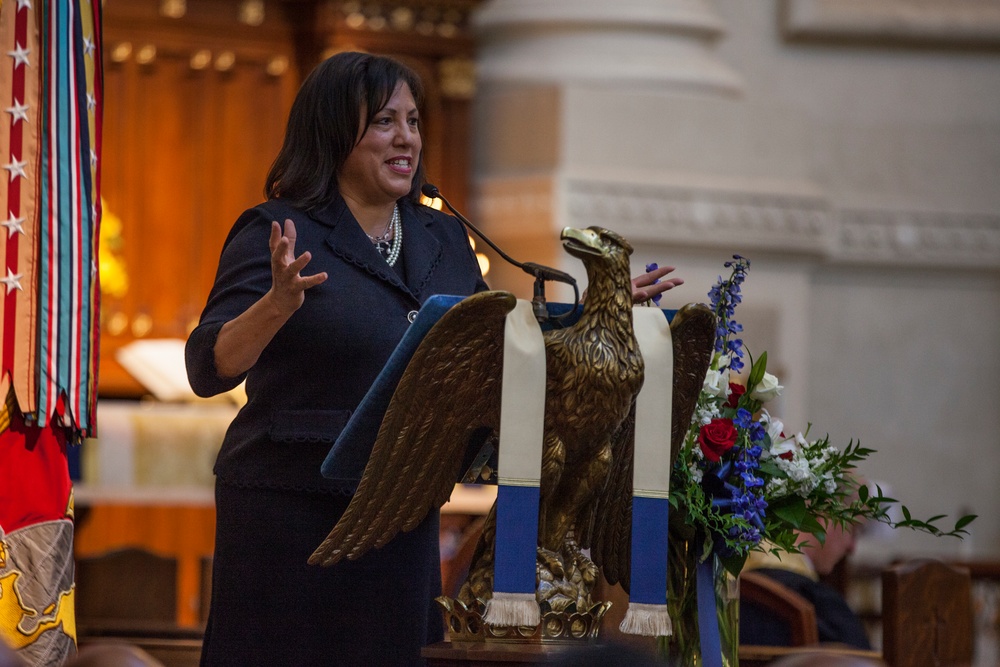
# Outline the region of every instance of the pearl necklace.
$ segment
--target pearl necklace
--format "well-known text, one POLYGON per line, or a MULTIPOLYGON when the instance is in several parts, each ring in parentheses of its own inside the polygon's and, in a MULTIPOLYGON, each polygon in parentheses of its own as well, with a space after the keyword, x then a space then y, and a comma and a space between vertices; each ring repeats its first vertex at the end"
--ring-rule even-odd
POLYGON ((390 220, 387 224, 386 228, 382 235, 376 237, 366 233, 378 251, 385 259, 389 266, 394 266, 400 253, 402 244, 402 227, 398 207, 399 205, 395 206, 390 220), (390 234, 392 238, 390 242, 390 234))

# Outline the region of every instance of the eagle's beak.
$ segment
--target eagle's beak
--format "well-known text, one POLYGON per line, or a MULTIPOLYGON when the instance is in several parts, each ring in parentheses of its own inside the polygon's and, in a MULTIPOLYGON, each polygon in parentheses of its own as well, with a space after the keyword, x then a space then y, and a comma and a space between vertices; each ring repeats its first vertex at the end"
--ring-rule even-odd
POLYGON ((581 230, 575 228, 567 227, 563 229, 560 237, 563 243, 564 248, 571 254, 579 254, 602 255, 604 251, 604 245, 601 241, 600 236, 594 231, 590 229, 581 230))

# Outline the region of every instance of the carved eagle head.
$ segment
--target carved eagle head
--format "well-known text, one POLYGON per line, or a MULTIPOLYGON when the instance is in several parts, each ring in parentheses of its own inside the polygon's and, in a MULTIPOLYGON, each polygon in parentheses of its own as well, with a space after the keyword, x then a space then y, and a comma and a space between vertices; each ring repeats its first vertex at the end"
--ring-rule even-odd
MULTIPOLYGON (((586 268, 588 280, 587 297, 588 304, 596 302, 603 304, 602 308, 622 312, 631 307, 632 299, 631 294, 629 258, 633 251, 632 245, 624 238, 615 232, 596 226, 585 229, 565 228, 560 235, 565 250, 571 255, 581 260, 586 268)), ((586 312, 590 306, 585 306, 586 312)))
POLYGON ((561 232, 561 239, 567 252, 585 263, 595 257, 610 257, 616 255, 630 256, 634 249, 627 240, 615 232, 597 226, 593 226, 583 230, 567 227, 561 232))

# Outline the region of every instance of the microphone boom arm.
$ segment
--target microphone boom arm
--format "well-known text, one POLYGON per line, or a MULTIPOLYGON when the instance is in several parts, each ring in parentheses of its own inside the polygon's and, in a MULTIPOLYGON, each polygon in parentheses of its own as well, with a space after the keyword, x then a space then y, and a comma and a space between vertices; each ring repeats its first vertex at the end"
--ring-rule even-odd
POLYGON ((425 183, 421 189, 421 193, 425 196, 432 199, 437 198, 441 199, 454 216, 503 258, 507 262, 521 269, 535 278, 534 286, 533 307, 535 316, 541 323, 550 319, 546 305, 544 289, 545 280, 560 282, 571 285, 574 291, 574 303, 579 305, 579 293, 576 280, 569 274, 550 267, 531 262, 519 262, 508 255, 457 210, 451 204, 440 192, 438 188, 430 183, 425 183))

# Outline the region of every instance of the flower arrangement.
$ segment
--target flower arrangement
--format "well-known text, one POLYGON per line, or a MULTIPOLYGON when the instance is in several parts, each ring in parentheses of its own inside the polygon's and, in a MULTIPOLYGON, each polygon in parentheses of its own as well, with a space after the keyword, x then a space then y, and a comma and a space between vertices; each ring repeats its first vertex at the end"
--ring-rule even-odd
POLYGON ((829 437, 809 439, 808 432, 785 435, 783 423, 764 407, 784 390, 777 377, 767 372, 767 352, 752 359, 738 336, 744 330, 734 317, 751 261, 736 255, 724 265, 732 271, 727 278, 720 277, 709 293, 710 305, 718 317, 715 352, 688 435, 675 463, 671 497, 672 508, 683 513, 687 524, 705 526, 714 550, 733 574, 738 574, 749 551, 760 546, 763 538, 781 550, 795 551, 796 531, 809 532, 822 541, 825 531, 820 519, 843 526, 869 520, 920 530, 936 535, 962 536, 975 516, 962 517, 950 530, 936 526, 943 515, 924 521, 914 518, 906 507, 900 507, 905 520, 894 522, 888 514, 889 505, 898 501, 884 495, 878 486, 873 493, 853 476, 857 465, 875 451, 852 441, 843 451, 830 444, 829 437), (742 383, 736 375, 745 370, 742 383))
MULTIPOLYGON (((975 516, 961 517, 950 530, 937 525, 944 515, 920 521, 903 505, 901 522, 889 517, 889 507, 897 501, 884 495, 878 486, 872 491, 855 477, 856 466, 875 451, 852 441, 842 451, 831 444, 828 436, 811 440, 808 431, 786 436, 782 422, 768 412, 766 405, 784 390, 777 377, 767 371, 767 352, 752 358, 739 336, 744 329, 734 317, 751 261, 736 254, 725 265, 731 275, 720 278, 707 295, 718 319, 715 350, 691 425, 673 467, 671 483, 671 573, 669 597, 675 629, 674 644, 690 643, 692 631, 676 621, 693 617, 694 587, 691 578, 698 564, 712 559, 733 576, 739 574, 751 549, 768 549, 796 552, 799 533, 809 533, 822 543, 827 525, 846 526, 873 520, 897 527, 907 527, 940 536, 962 536, 975 516)), ((720 603, 720 631, 726 620, 720 603)), ((677 664, 693 664, 688 656, 677 664)))

